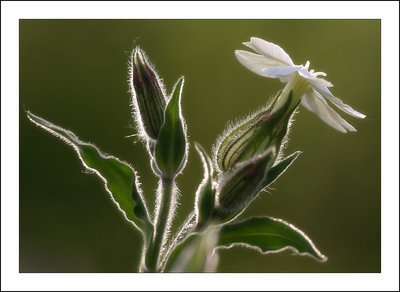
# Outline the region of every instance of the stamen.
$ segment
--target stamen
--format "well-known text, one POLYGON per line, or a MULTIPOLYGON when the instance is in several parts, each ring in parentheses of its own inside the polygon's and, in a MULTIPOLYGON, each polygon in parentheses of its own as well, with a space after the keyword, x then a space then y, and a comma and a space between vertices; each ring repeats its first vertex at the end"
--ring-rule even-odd
POLYGON ((308 60, 305 65, 305 67, 308 71, 309 65, 310 67, 310 63, 308 60))
POLYGON ((327 74, 323 72, 317 72, 313 73, 315 76, 319 76, 320 75, 325 77, 326 75, 327 77, 327 74))

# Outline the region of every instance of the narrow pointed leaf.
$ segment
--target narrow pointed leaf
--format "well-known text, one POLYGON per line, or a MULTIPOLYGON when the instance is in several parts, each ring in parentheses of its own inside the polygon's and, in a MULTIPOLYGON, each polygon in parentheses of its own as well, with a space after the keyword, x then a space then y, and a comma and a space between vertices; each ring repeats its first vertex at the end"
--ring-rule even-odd
POLYGON ((289 168, 289 167, 299 155, 301 153, 300 151, 296 151, 282 160, 274 166, 270 168, 264 180, 260 185, 259 189, 262 190, 264 189, 272 183, 289 168))
POLYGON ((181 112, 181 95, 184 82, 184 78, 180 78, 176 84, 171 97, 166 108, 164 115, 164 123, 160 129, 160 133, 155 146, 155 159, 156 165, 162 174, 167 178, 172 179, 182 170, 185 164, 187 156, 186 152, 187 148, 186 131, 184 121, 181 112))
POLYGON ((84 167, 98 175, 103 180, 107 191, 126 219, 139 229, 149 231, 151 227, 147 209, 143 200, 137 176, 134 169, 128 164, 119 160, 118 158, 104 154, 95 146, 89 143, 83 142, 73 133, 27 111, 27 116, 31 122, 59 138, 73 148, 76 152, 84 167))
POLYGON ((228 224, 222 227, 217 248, 230 248, 234 246, 241 246, 256 249, 264 254, 274 253, 289 249, 300 255, 308 255, 320 261, 325 261, 327 258, 319 251, 308 237, 300 230, 294 226, 282 220, 269 217, 252 217, 241 222, 228 224))
POLYGON ((197 190, 196 195, 196 204, 198 219, 198 224, 203 224, 210 218, 213 211, 214 204, 215 200, 215 191, 213 188, 213 178, 214 172, 213 165, 212 161, 206 152, 200 144, 195 143, 195 147, 202 161, 203 167, 203 179, 197 190))

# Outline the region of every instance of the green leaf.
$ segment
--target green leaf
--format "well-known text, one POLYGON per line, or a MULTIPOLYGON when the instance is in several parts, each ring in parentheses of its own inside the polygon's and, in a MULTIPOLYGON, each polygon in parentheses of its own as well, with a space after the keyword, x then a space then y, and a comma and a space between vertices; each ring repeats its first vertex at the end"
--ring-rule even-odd
POLYGON ((220 234, 219 242, 217 248, 230 248, 234 246, 242 246, 256 249, 264 254, 274 253, 289 249, 300 255, 308 255, 320 261, 326 261, 327 259, 315 246, 309 238, 300 230, 294 226, 280 219, 268 217, 252 217, 241 222, 228 224, 222 227, 220 234))
POLYGON ((203 167, 204 172, 203 179, 197 190, 196 195, 196 205, 198 217, 198 224, 203 225, 211 216, 213 211, 215 199, 215 191, 213 188, 213 178, 214 172, 213 165, 212 161, 206 152, 200 144, 195 143, 195 147, 202 161, 203 167))
POLYGON ((128 164, 119 160, 118 158, 102 153, 97 147, 89 143, 83 142, 73 133, 54 124, 40 117, 33 114, 28 111, 27 116, 31 122, 59 138, 73 148, 76 152, 84 167, 98 175, 103 181, 107 191, 120 210, 124 215, 124 217, 136 227, 147 232, 152 228, 147 209, 140 190, 138 178, 134 169, 128 164))
POLYGON ((172 179, 184 168, 187 156, 187 147, 186 130, 183 118, 181 114, 181 97, 184 81, 183 77, 178 80, 176 84, 171 97, 166 108, 164 115, 164 123, 160 129, 160 133, 155 146, 155 156, 156 165, 165 178, 172 179))
POLYGON ((214 272, 218 261, 218 256, 212 253, 218 241, 219 227, 210 227, 202 233, 194 233, 189 236, 182 242, 178 244, 167 261, 164 272, 214 272))
POLYGON ((269 185, 275 181, 279 176, 283 174, 299 155, 302 151, 296 151, 282 160, 278 163, 272 167, 270 169, 267 174, 267 175, 264 180, 260 185, 260 191, 264 189, 269 185))

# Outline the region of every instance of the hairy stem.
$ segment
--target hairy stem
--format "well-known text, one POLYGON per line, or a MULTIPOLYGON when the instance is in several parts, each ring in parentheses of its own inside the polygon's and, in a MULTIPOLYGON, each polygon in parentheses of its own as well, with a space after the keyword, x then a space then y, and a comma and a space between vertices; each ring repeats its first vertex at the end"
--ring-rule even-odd
POLYGON ((163 270, 165 265, 168 258, 172 252, 173 250, 177 245, 179 243, 191 233, 195 226, 196 221, 195 223, 196 217, 195 212, 191 212, 188 216, 172 240, 163 256, 160 262, 160 267, 163 272, 163 270))
POLYGON ((173 214, 173 205, 175 185, 174 180, 172 179, 161 178, 160 184, 158 192, 158 198, 156 214, 155 219, 155 226, 153 234, 152 240, 146 253, 146 259, 145 261, 147 269, 151 272, 155 272, 158 270, 159 262, 161 258, 161 254, 166 241, 168 232, 170 227, 173 214))

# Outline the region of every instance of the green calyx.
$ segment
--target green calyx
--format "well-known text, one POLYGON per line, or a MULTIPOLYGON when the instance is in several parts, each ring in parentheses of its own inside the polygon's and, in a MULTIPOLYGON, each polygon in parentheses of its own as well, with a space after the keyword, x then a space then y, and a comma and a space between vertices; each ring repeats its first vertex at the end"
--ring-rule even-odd
POLYGON ((300 101, 294 102, 292 96, 292 90, 284 96, 282 92, 278 94, 271 105, 238 125, 225 135, 217 147, 216 156, 217 165, 222 172, 227 171, 236 164, 251 158, 263 152, 271 146, 279 150, 282 142, 287 132, 291 116, 300 101), (281 105, 282 99, 286 101, 281 105))
POLYGON ((224 173, 218 183, 216 194, 216 205, 214 218, 221 221, 227 221, 234 217, 247 207, 260 191, 259 185, 263 182, 276 157, 276 151, 274 147, 270 147, 261 154, 254 157, 244 162, 238 164, 232 169, 224 173))
POLYGON ((132 55, 131 66, 131 87, 137 111, 141 117, 137 117, 139 123, 148 137, 152 139, 157 139, 159 135, 161 127, 164 121, 164 112, 166 105, 166 99, 162 84, 156 72, 149 63, 149 62, 144 52, 138 47, 134 49, 132 55))

